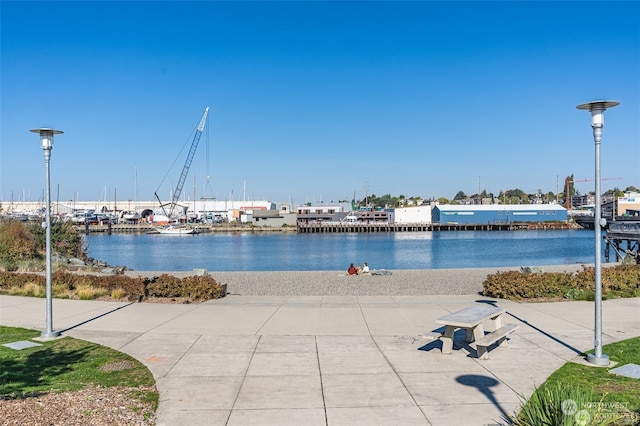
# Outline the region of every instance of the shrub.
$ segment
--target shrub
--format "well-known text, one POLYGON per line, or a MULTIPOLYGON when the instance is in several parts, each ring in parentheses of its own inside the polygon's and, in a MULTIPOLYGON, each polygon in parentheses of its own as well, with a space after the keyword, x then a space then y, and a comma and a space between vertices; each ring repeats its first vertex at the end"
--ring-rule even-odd
MULTIPOLYGON (((12 219, 0 221, 0 267, 8 271, 44 269, 43 260, 45 256, 46 242, 46 230, 38 223, 25 223, 12 219)), ((87 250, 83 236, 71 222, 51 223, 51 237, 52 253, 68 257, 87 258, 86 254, 87 250)))
POLYGON ((13 272, 18 270, 18 266, 16 262, 8 259, 0 259, 0 271, 4 270, 5 271, 9 271, 13 272))
POLYGON ((38 256, 39 252, 38 241, 25 225, 21 222, 16 220, 2 220, 0 223, 0 259, 8 270, 16 269, 19 261, 24 260, 38 256))
POLYGON ((17 287, 19 288, 24 287, 27 283, 32 282, 38 283, 44 287, 46 279, 43 275, 34 274, 32 273, 22 273, 4 272, 0 271, 0 292, 13 287, 17 287))
MULTIPOLYGON (((518 271, 500 272, 488 275, 483 284, 483 292, 485 296, 515 300, 532 299, 557 299, 562 298, 574 300, 593 300, 595 288, 595 272, 593 267, 585 267, 580 271, 573 273, 525 273, 518 271)), ((602 290, 603 298, 614 297, 635 297, 640 296, 640 265, 619 265, 602 269, 602 290)))
MULTIPOLYGON (((67 257, 76 257, 82 259, 86 259, 87 248, 85 244, 83 236, 74 225, 71 221, 66 222, 56 222, 51 224, 51 238, 52 252, 67 257)), ((40 252, 44 254, 45 248, 45 242, 46 236, 45 229, 39 224, 30 224, 29 231, 36 238, 40 252)))
POLYGON ((22 272, 30 272, 41 271, 44 267, 44 260, 39 259, 30 258, 32 259, 27 259, 22 261, 18 263, 17 267, 17 271, 22 272))
POLYGON ((146 288, 145 296, 150 297, 180 297, 182 290, 180 287, 180 279, 174 276, 167 274, 163 274, 158 277, 153 278, 146 288))
POLYGON ((22 295, 29 297, 45 297, 46 293, 46 287, 34 282, 27 282, 22 288, 22 295))
POLYGON ((52 283, 52 293, 53 297, 63 299, 68 299, 73 296, 73 292, 69 290, 67 286, 63 284, 58 284, 54 283, 52 283))
POLYGON ((224 297, 222 286, 214 279, 210 276, 191 276, 181 279, 167 274, 163 274, 155 279, 147 286, 147 291, 146 296, 151 297, 158 297, 171 298, 182 297, 194 300, 206 300, 224 297))
POLYGON ((571 275, 562 273, 525 273, 518 271, 507 271, 489 275, 483 284, 484 288, 484 295, 500 298, 520 300, 525 299, 546 298, 562 296, 566 288, 571 288, 571 275))
POLYGON ((92 300, 110 293, 104 288, 97 287, 92 285, 83 284, 78 286, 75 293, 80 300, 92 300))
POLYGON ((7 288, 2 291, 3 294, 16 295, 23 295, 24 288, 22 287, 9 287, 11 288, 7 288))
POLYGON ((127 294, 125 290, 120 287, 117 288, 112 290, 111 293, 111 297, 114 299, 118 300, 124 298, 127 294))
MULTIPOLYGON (((52 292, 54 297, 67 298, 93 299, 107 295, 117 299, 127 297, 131 300, 141 300, 147 297, 174 298, 184 298, 196 301, 207 300, 224 297, 224 289, 216 280, 209 276, 192 276, 182 279, 166 274, 154 278, 130 277, 122 275, 113 275, 103 276, 92 274, 81 274, 64 271, 56 271, 52 276, 52 292)), ((0 272, 0 293, 9 294, 18 294, 26 296, 44 297, 46 280, 44 275, 40 274, 0 272)))
POLYGON ((585 298, 585 292, 583 289, 579 288, 573 288, 571 289, 570 289, 564 293, 564 297, 565 299, 578 300, 584 300, 585 298))

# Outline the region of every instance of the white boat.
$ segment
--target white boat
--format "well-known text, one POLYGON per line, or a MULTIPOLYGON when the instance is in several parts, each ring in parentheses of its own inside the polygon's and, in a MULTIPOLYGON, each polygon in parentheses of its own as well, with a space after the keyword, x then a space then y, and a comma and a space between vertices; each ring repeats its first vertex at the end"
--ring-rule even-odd
POLYGON ((158 233, 162 234, 171 235, 183 235, 196 234, 197 230, 194 228, 167 226, 169 227, 159 228, 157 229, 158 233))

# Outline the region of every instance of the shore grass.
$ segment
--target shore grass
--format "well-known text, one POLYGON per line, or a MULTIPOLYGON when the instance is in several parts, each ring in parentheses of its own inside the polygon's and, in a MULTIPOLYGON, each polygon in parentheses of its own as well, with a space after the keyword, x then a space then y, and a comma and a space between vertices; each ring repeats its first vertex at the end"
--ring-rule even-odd
POLYGON ((38 343, 42 345, 20 350, 12 349, 1 345, 19 341, 31 341, 40 336, 40 332, 26 329, 0 326, 0 397, 9 398, 23 398, 47 392, 71 392, 90 386, 110 387, 117 386, 130 388, 139 400, 146 403, 151 403, 155 412, 158 402, 158 393, 155 389, 155 381, 150 371, 138 361, 128 355, 100 345, 68 337, 38 343))
MULTIPOLYGON (((516 425, 523 425, 530 424, 522 418, 525 414, 547 410, 549 406, 556 406, 561 408, 564 400, 573 399, 565 390, 578 389, 589 392, 590 399, 582 401, 577 401, 577 411, 584 409, 590 412, 596 411, 603 423, 584 423, 588 424, 610 424, 605 421, 610 419, 614 425, 640 425, 640 380, 615 374, 608 372, 613 368, 629 364, 640 364, 640 337, 630 339, 603 346, 603 353, 609 356, 610 360, 616 363, 615 366, 604 368, 569 362, 556 371, 540 386, 536 390, 533 396, 524 403, 520 416, 521 422, 516 421, 516 425)), ((537 424, 538 419, 532 423, 537 424)))

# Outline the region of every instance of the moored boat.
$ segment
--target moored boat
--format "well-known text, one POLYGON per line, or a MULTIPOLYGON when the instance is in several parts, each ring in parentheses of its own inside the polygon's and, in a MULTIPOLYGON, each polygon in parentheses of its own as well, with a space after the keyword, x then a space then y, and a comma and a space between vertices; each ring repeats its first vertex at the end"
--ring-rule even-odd
POLYGON ((157 230, 159 234, 170 235, 187 235, 194 234, 198 233, 196 228, 181 227, 171 226, 166 226, 168 227, 158 228, 157 230))

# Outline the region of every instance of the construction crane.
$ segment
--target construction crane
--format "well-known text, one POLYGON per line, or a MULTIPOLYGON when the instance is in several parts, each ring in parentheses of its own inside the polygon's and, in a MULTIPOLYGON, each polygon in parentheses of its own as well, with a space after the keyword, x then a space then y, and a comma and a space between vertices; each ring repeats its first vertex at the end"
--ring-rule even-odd
POLYGON ((170 205, 171 205, 168 215, 156 192, 155 194, 156 198, 159 202, 164 214, 170 219, 172 216, 180 196, 189 170, 198 145, 198 143, 203 132, 209 109, 207 106, 196 130, 192 143, 176 187, 173 193, 172 199, 170 205))

